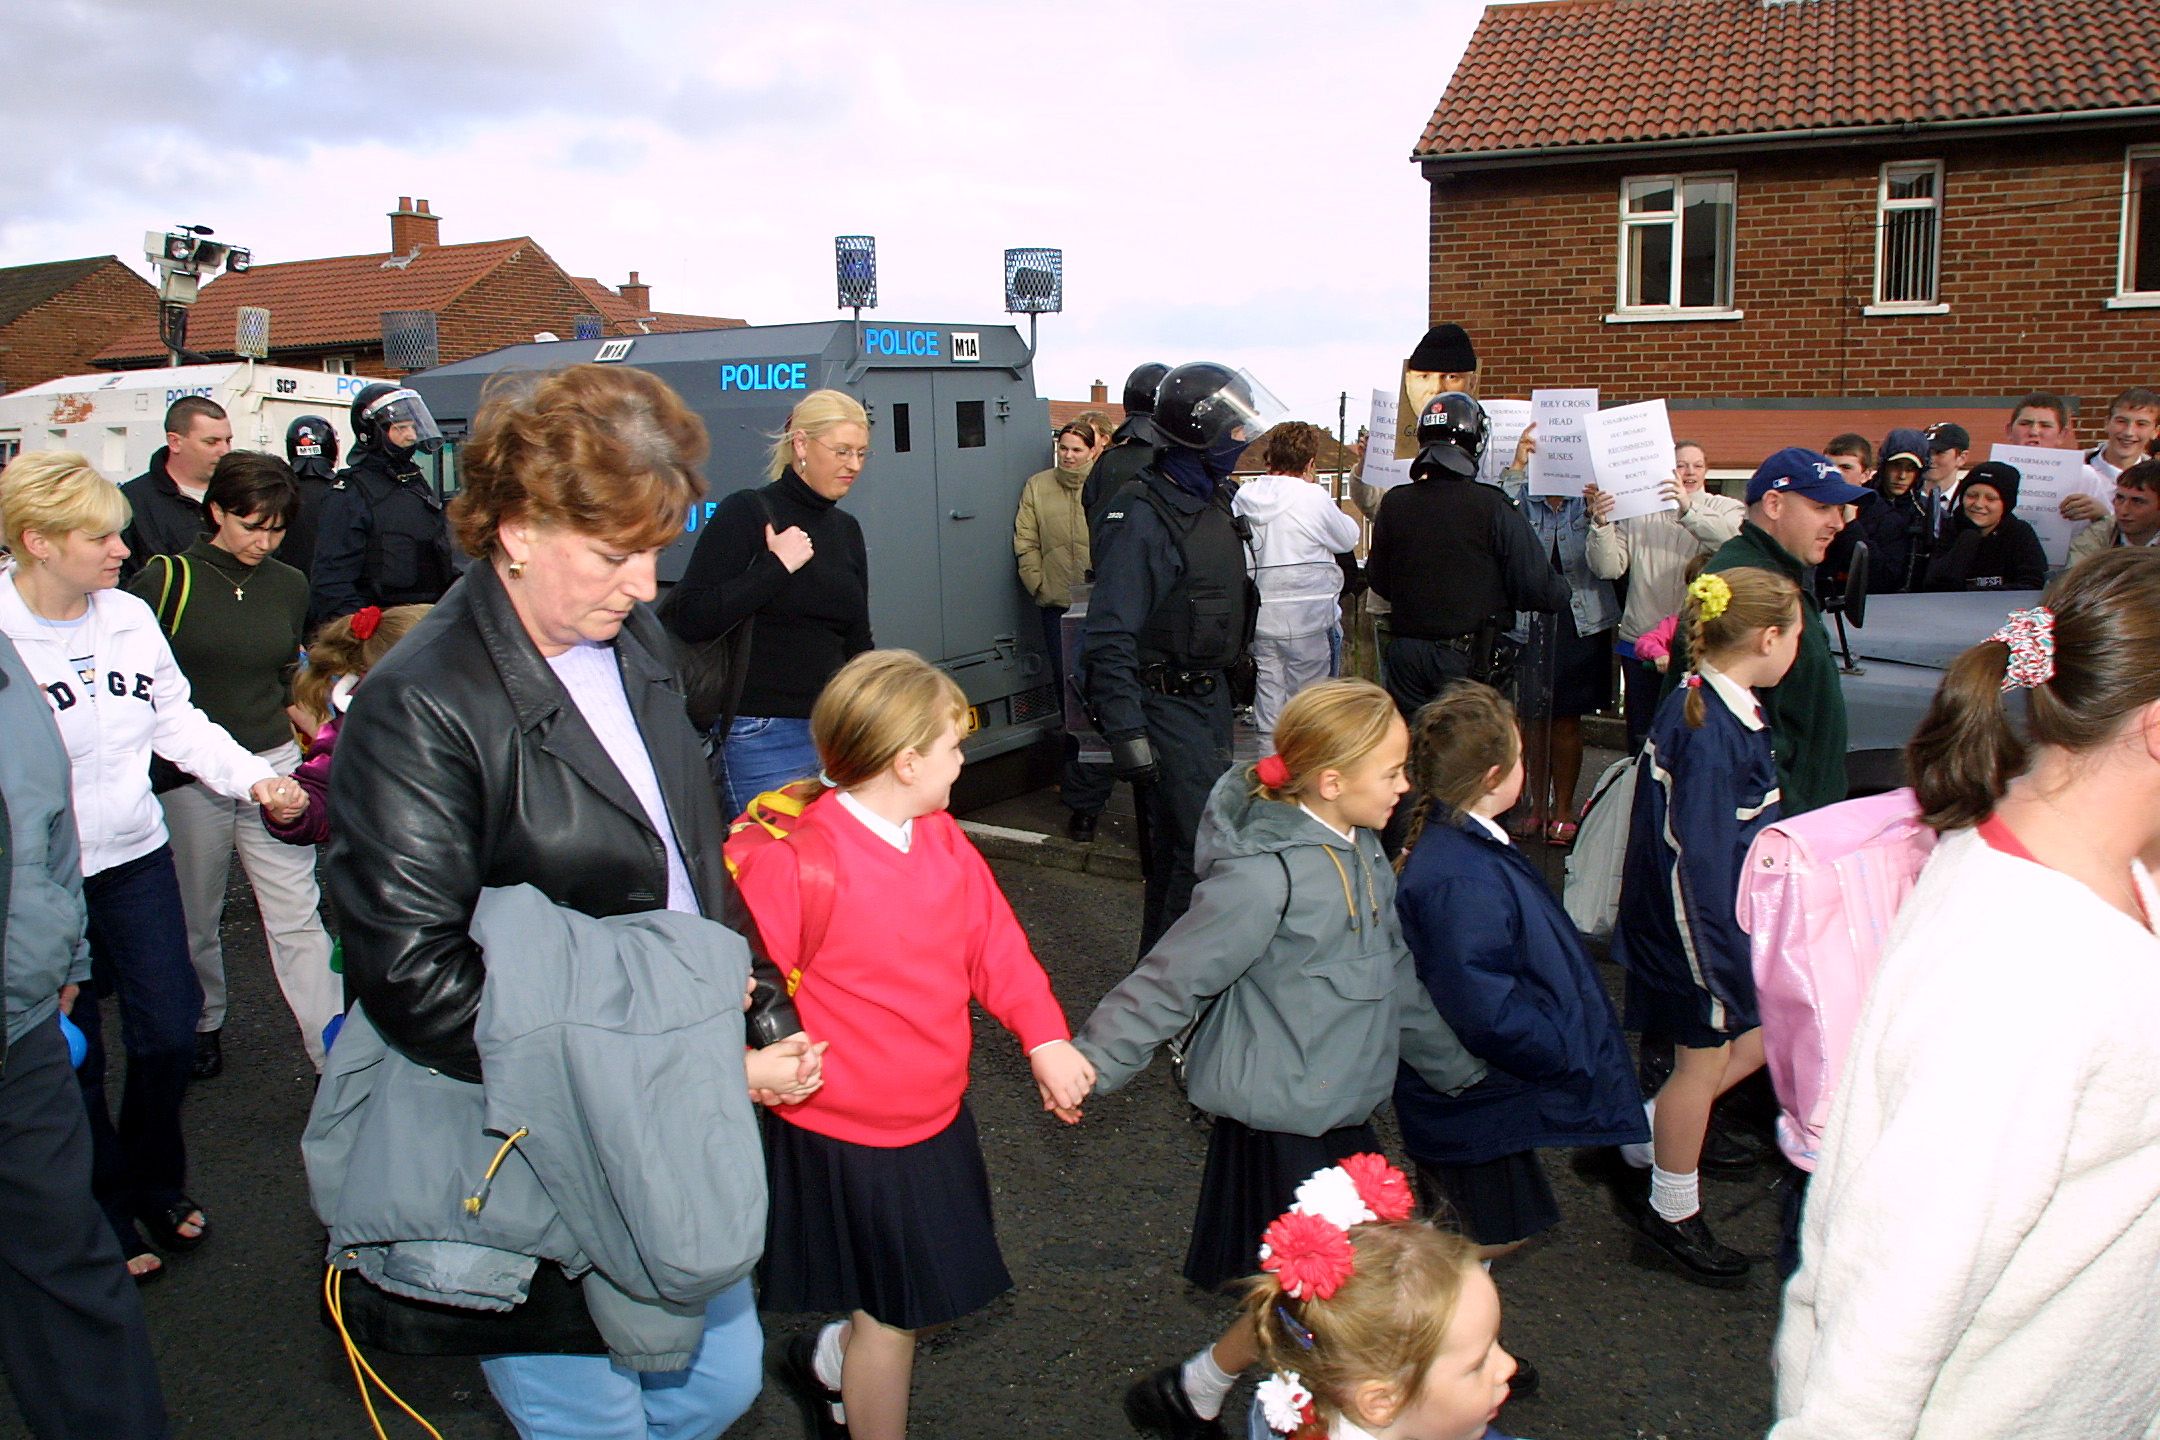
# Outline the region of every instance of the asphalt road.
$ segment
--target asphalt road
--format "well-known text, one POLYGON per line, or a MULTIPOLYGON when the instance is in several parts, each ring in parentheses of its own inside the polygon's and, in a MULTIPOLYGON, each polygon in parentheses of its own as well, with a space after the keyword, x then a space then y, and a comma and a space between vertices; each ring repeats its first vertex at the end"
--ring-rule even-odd
MULTIPOLYGON (((1228 1318, 1227 1302, 1197 1295, 1177 1277, 1206 1141, 1159 1065, 1122 1094, 1094 1102, 1083 1124, 1069 1130, 1042 1115, 1018 1047, 992 1023, 979 1018, 972 1101, 983 1136, 1014 1293, 926 1341, 916 1372, 913 1434, 922 1437, 1102 1440, 1128 1435, 1117 1401, 1131 1378, 1191 1352, 1228 1318)), ((215 1238, 143 1294, 177 1431, 187 1437, 356 1437, 370 1433, 339 1347, 315 1318, 323 1252, 296 1152, 313 1078, 270 977, 250 899, 237 889, 227 909, 227 949, 233 996, 225 1075, 198 1087, 188 1109, 196 1194, 212 1216, 215 1238)), ((1767 1422, 1777 1290, 1765 1270, 1739 1291, 1697 1289, 1641 1258, 1622 1224, 1558 1154, 1547 1158, 1565 1217, 1562 1227, 1498 1267, 1507 1343, 1543 1370, 1543 1394, 1508 1407, 1502 1424, 1536 1440, 1699 1440, 1759 1435, 1767 1422)), ((1137 934, 1138 884, 1028 865, 999 864, 998 873, 1075 1021, 1126 971, 1137 934)), ((377 1368, 450 1440, 512 1437, 471 1362, 373 1355, 377 1368)), ((1779 1193, 1767 1169, 1745 1182, 1706 1181, 1707 1210, 1722 1239, 1762 1256, 1773 1249, 1779 1193)), ((730 1437, 794 1440, 804 1432, 788 1399, 771 1388, 730 1437)), ((773 1343, 811 1318, 771 1314, 765 1320, 773 1343)), ((0 1438, 26 1435, 10 1403, 0 1406, 0 1438)), ((420 1433, 392 1416, 391 1435, 420 1433)))

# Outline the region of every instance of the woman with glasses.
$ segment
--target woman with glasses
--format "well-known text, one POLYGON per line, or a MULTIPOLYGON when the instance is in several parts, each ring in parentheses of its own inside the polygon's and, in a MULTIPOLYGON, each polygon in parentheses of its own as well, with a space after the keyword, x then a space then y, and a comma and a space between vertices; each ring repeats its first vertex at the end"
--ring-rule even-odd
POLYGON ((817 773, 818 759, 808 731, 810 711, 828 679, 852 656, 872 648, 866 548, 858 521, 839 507, 870 458, 868 418, 860 402, 842 391, 814 391, 797 403, 769 453, 766 486, 732 492, 705 522, 688 567, 663 608, 663 620, 681 640, 694 644, 711 641, 746 623, 750 628, 741 698, 720 742, 723 803, 730 816, 739 814, 757 794, 817 773))

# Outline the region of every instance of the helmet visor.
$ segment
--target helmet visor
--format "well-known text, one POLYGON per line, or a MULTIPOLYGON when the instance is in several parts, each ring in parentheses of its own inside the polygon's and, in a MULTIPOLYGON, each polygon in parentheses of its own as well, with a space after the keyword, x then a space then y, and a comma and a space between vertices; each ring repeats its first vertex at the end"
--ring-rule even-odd
POLYGON ((400 387, 382 396, 366 409, 364 416, 387 446, 398 449, 417 449, 431 454, 443 449, 443 436, 423 398, 415 391, 400 387))
POLYGON ((1287 414, 1287 407, 1247 370, 1237 370, 1229 383, 1194 406, 1194 421, 1214 446, 1233 441, 1252 442, 1287 414))

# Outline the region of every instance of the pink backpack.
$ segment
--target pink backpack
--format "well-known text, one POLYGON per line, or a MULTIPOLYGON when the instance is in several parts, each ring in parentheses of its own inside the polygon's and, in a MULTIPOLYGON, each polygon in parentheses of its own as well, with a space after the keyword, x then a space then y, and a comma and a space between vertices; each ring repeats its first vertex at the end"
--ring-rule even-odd
POLYGON ((1795 1166, 1812 1173, 1844 1060, 1894 920, 1934 848, 1936 834, 1922 823, 1916 797, 1909 788, 1825 807, 1769 826, 1758 835, 1747 854, 1736 906, 1738 922, 1749 935, 1769 1075, 1782 1109, 1777 1129, 1780 1147, 1795 1166))

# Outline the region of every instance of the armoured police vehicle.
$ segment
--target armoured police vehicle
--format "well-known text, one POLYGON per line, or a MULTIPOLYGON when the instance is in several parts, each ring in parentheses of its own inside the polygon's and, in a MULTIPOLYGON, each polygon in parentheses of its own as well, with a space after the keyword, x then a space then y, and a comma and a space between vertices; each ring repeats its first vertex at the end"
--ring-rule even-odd
POLYGON ((706 423, 713 447, 703 470, 712 490, 660 561, 663 584, 681 577, 701 523, 730 491, 765 483, 766 455, 796 400, 814 389, 843 388, 863 402, 870 415, 872 457, 844 504, 862 525, 869 557, 873 631, 878 645, 912 649, 944 667, 963 688, 972 707, 971 761, 1025 748, 1059 721, 1059 706, 1030 602, 1016 579, 1011 526, 1025 478, 1050 464, 1048 405, 1034 393, 1030 348, 1013 327, 835 321, 517 345, 410 376, 448 439, 441 480, 454 488, 456 442, 468 432, 489 380, 510 372, 552 370, 587 361, 638 365, 672 386, 706 423))
POLYGON ((170 404, 189 395, 212 399, 224 408, 232 425, 234 447, 283 455, 287 426, 302 414, 314 414, 330 421, 340 438, 341 453, 351 448, 349 409, 358 389, 372 382, 369 378, 242 361, 63 377, 0 396, 0 465, 18 453, 61 450, 81 452, 104 476, 121 484, 146 470, 153 453, 165 444, 164 417, 170 404))

